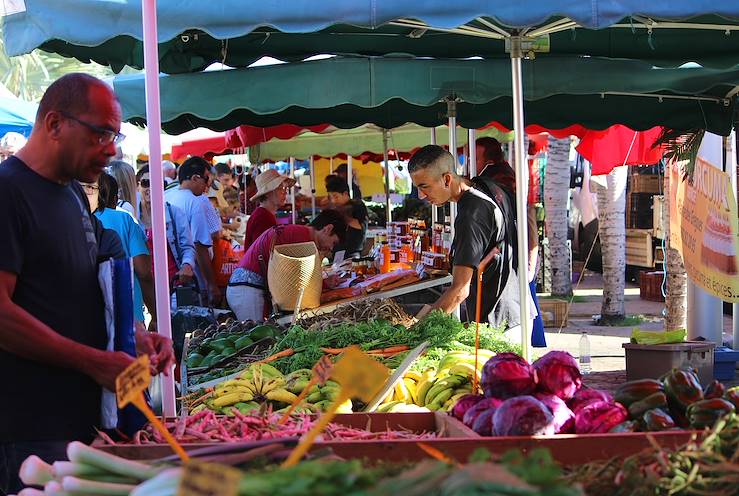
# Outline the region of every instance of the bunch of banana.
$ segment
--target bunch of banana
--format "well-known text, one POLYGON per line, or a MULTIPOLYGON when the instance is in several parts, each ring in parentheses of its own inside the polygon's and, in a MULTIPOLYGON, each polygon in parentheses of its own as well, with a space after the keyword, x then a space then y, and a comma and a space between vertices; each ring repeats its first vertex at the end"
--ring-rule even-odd
POLYGON ((253 364, 242 374, 237 378, 226 381, 215 386, 212 396, 205 404, 217 411, 226 407, 234 406, 240 403, 245 404, 254 401, 258 403, 268 401, 290 404, 297 399, 296 395, 287 390, 285 378, 277 369, 268 364, 253 364))
POLYGON ((310 369, 298 369, 285 376, 285 389, 298 396, 308 385, 312 377, 313 373, 310 369))
POLYGON ((424 406, 432 411, 441 410, 445 411, 450 409, 454 404, 458 398, 471 392, 471 385, 467 376, 456 374, 450 374, 443 376, 436 376, 426 382, 423 386, 423 390, 419 389, 419 402, 422 401, 424 406))
MULTIPOLYGON (((329 380, 322 386, 317 384, 311 387, 306 398, 306 402, 321 411, 326 411, 339 397, 341 387, 337 382, 329 380)), ((347 400, 339 406, 337 413, 352 413, 352 405, 351 400, 347 400)))
POLYGON ((477 370, 475 367, 475 357, 474 352, 471 353, 463 351, 450 351, 440 360, 438 368, 437 376, 454 375, 463 375, 472 382, 473 374, 477 375, 477 382, 480 383, 482 369, 484 365, 495 353, 489 350, 479 349, 478 354, 477 370))

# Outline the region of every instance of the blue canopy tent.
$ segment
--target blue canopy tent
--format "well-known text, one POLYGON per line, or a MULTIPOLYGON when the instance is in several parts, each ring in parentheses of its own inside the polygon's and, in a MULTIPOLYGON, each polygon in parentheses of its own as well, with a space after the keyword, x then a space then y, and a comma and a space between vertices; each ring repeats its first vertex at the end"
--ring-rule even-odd
MULTIPOLYGON (((548 1, 532 0, 459 0, 452 6, 445 0, 325 0, 317 9, 315 1, 267 2, 250 4, 247 10, 240 1, 160 0, 158 8, 156 0, 66 0, 26 0, 26 11, 6 17, 4 28, 6 49, 10 55, 24 54, 38 47, 83 60, 93 60, 120 70, 123 64, 140 65, 142 52, 147 75, 147 115, 150 128, 153 181, 160 184, 158 130, 160 126, 158 72, 160 43, 167 63, 178 62, 179 72, 200 70, 213 61, 231 62, 235 46, 250 48, 252 54, 273 55, 266 41, 276 32, 295 34, 294 44, 284 55, 296 58, 312 55, 318 50, 310 42, 315 34, 327 34, 325 42, 338 48, 319 52, 377 55, 377 41, 387 35, 392 40, 381 55, 396 52, 395 42, 408 46, 407 52, 430 57, 447 57, 456 45, 452 40, 468 37, 502 49, 500 56, 511 56, 513 119, 515 135, 517 218, 525 218, 526 175, 524 168, 522 58, 555 49, 555 44, 581 39, 570 48, 574 54, 592 55, 594 47, 605 52, 595 55, 630 58, 664 58, 677 65, 703 53, 719 53, 722 47, 736 42, 731 33, 739 28, 739 3, 702 0, 659 0, 646 4, 641 0, 548 1), (634 46, 609 41, 622 32, 634 46), (208 39, 216 41, 217 58, 206 51, 208 39), (350 35, 358 35, 357 45, 341 46, 350 35), (662 53, 660 43, 676 48, 662 53), (412 52, 414 46, 424 46, 422 53, 412 52), (157 24, 157 13, 163 18, 161 24, 157 24)), ((162 197, 153 190, 155 236, 164 245, 162 197)), ((519 271, 522 316, 528 314, 526 269, 519 271)), ((519 260, 526 260, 528 246, 525 231, 518 231, 519 260)), ((450 105, 450 142, 456 142, 456 109, 450 105)), ((157 280, 157 301, 166 302, 157 280)), ((528 328, 523 318, 522 335, 527 343, 528 328)), ((478 49, 455 57, 479 56, 478 49)), ((166 265, 155 255, 156 267, 166 265)), ((523 346, 524 356, 528 358, 528 346, 523 346)), ((731 47, 725 55, 733 57, 731 47)))
POLYGON ((0 137, 10 132, 15 132, 21 134, 27 138, 30 134, 35 120, 38 104, 28 102, 14 98, 0 97, 0 137))

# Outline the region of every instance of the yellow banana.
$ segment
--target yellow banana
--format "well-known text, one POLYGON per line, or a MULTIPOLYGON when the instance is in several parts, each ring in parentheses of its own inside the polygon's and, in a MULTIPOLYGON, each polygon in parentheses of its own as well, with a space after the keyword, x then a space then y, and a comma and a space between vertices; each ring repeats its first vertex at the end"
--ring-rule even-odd
POLYGON ((274 378, 270 380, 263 384, 261 394, 265 395, 271 391, 280 388, 284 388, 285 382, 283 378, 279 377, 280 378, 274 378))
POLYGON ((263 376, 268 376, 274 378, 281 377, 285 376, 276 368, 270 364, 263 363, 258 365, 261 369, 263 376))
POLYGON ((476 373, 474 365, 467 362, 459 362, 450 367, 450 374, 460 375, 471 379, 476 373))
POLYGON ((415 404, 417 392, 416 382, 411 379, 407 378, 403 378, 402 382, 404 383, 409 395, 409 401, 406 402, 415 404))
POLYGON ((404 402, 408 402, 410 399, 408 392, 402 379, 396 382, 394 388, 397 399, 404 402))
POLYGON ((420 381, 422 377, 420 373, 416 371, 413 371, 409 370, 404 374, 404 378, 412 379, 412 380, 416 382, 420 381))
POLYGON ((281 388, 270 391, 266 395, 266 399, 284 403, 291 404, 297 400, 297 396, 282 388, 281 388))
POLYGON ((336 411, 336 413, 343 414, 349 414, 353 412, 352 409, 353 406, 350 398, 339 405, 336 411))
POLYGON ((213 406, 221 408, 221 407, 230 406, 240 402, 246 402, 250 401, 254 398, 250 393, 238 392, 233 392, 220 397, 216 398, 212 401, 213 406))

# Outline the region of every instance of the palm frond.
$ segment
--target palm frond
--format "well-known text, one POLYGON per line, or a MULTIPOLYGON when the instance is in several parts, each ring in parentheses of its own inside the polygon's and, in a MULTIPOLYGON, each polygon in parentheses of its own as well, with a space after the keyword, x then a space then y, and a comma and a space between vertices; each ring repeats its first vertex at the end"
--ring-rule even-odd
POLYGON ((654 149, 660 146, 664 146, 664 158, 669 161, 684 161, 686 166, 684 168, 686 176, 692 180, 699 148, 705 134, 705 129, 700 129, 696 128, 685 131, 678 131, 665 128, 652 146, 654 149))

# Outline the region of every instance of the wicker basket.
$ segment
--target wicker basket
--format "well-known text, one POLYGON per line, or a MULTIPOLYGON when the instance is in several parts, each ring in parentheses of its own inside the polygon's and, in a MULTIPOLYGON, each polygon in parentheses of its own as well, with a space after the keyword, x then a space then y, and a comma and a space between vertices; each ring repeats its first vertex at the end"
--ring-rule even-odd
POLYGON ((319 306, 322 286, 321 261, 315 243, 310 242, 274 246, 271 256, 267 276, 269 288, 274 302, 281 310, 294 311, 300 291, 304 289, 301 305, 301 309, 312 308, 319 306))

